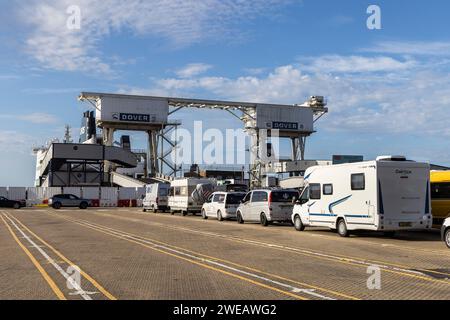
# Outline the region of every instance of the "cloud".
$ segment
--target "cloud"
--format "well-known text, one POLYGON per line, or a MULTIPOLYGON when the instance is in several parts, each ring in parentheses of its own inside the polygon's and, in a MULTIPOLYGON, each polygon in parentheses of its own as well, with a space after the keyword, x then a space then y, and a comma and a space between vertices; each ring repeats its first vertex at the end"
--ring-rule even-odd
POLYGON ((192 97, 211 97, 230 100, 290 104, 301 103, 312 95, 323 95, 328 98, 330 113, 318 123, 325 131, 334 132, 389 134, 395 133, 428 135, 430 137, 450 137, 450 91, 450 76, 447 66, 436 65, 433 61, 412 59, 397 60, 387 56, 370 57, 350 55, 351 56, 321 56, 278 67, 262 75, 244 76, 233 78, 217 76, 204 76, 193 79, 169 78, 155 80, 151 89, 135 88, 131 90, 143 94, 151 94, 156 92, 160 95, 192 97))
POLYGON ((30 153, 31 149, 32 142, 34 138, 33 136, 16 131, 12 130, 0 130, 0 143, 3 152, 11 151, 23 153, 25 152, 30 153))
POLYGON ((176 75, 179 77, 184 78, 191 78, 200 74, 204 73, 212 68, 212 66, 207 64, 201 63, 191 63, 180 69, 176 71, 176 75))
POLYGON ((342 72, 347 73, 370 72, 378 72, 395 71, 409 69, 415 66, 416 62, 413 60, 406 60, 402 61, 390 57, 384 56, 374 57, 354 56, 327 55, 314 58, 304 58, 301 60, 306 61, 301 70, 317 72, 342 72))
POLYGON ((388 54, 412 55, 439 56, 450 56, 450 42, 444 42, 440 41, 432 42, 408 41, 381 41, 370 47, 366 48, 360 51, 366 52, 370 52, 388 54))
POLYGON ((31 0, 26 7, 21 7, 20 19, 29 26, 30 30, 26 40, 27 52, 44 67, 56 70, 89 72, 100 74, 113 74, 111 64, 98 47, 103 39, 117 33, 125 33, 143 37, 148 36, 154 38, 166 40, 174 46, 186 46, 210 39, 217 40, 226 37, 231 38, 239 34, 236 30, 236 25, 240 22, 246 22, 261 16, 268 16, 280 7, 297 0, 255 0, 251 1, 233 0, 131 0, 127 1, 119 0, 100 1, 88 0, 31 0), (81 29, 69 30, 66 25, 68 17, 67 7, 77 4, 81 10, 81 29))
POLYGON ((53 115, 45 113, 29 113, 31 114, 22 115, 18 115, 4 114, 0 115, 1 120, 2 119, 15 119, 35 124, 52 124, 56 123, 60 120, 59 119, 53 115))

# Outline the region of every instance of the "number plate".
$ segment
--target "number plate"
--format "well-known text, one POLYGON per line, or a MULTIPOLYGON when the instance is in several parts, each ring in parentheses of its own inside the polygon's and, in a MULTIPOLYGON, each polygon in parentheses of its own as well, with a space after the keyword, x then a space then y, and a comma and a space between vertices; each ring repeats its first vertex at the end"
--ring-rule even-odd
POLYGON ((412 223, 410 222, 400 222, 399 225, 399 227, 412 227, 412 223))

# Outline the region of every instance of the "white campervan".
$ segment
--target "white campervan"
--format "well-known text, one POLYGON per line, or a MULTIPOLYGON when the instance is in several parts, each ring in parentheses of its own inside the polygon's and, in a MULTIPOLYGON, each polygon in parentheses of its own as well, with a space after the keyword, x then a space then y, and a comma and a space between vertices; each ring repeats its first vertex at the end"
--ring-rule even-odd
POLYGON ((194 178, 183 178, 171 181, 170 186, 168 201, 169 208, 171 213, 180 212, 186 216, 189 212, 194 213, 200 213, 203 204, 214 191, 215 185, 215 181, 210 179, 194 178))
POLYGON ((326 166, 317 166, 307 169, 305 173, 305 189, 294 207, 292 218, 295 228, 301 232, 307 226, 328 227, 332 229, 337 229, 340 236, 347 236, 351 230, 366 230, 383 231, 390 235, 399 230, 423 229, 431 228, 432 222, 430 203, 430 197, 429 164, 410 161, 401 156, 384 156, 372 161, 326 166))
POLYGON ((168 209, 168 196, 170 185, 169 183, 153 183, 155 184, 150 184, 146 186, 146 193, 145 197, 143 201, 143 211, 151 210, 153 212, 159 211, 164 211, 168 209))

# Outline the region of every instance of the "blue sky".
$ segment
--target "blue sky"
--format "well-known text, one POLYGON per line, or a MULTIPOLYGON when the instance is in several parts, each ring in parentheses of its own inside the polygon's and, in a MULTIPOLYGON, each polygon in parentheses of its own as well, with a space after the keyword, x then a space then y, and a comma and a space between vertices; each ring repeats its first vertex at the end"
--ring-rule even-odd
MULTIPOLYGON (((328 98, 330 113, 317 123, 317 132, 308 142, 306 158, 328 159, 334 154, 362 154, 369 159, 381 154, 404 154, 412 158, 450 166, 450 40, 449 1, 379 1, 271 0, 267 1, 211 0, 139 1, 48 0, 4 1, 0 3, 0 91, 2 98, 0 105, 0 185, 32 185, 34 177, 34 159, 30 148, 54 137, 61 137, 66 123, 74 127, 73 134, 76 139, 82 111, 87 107, 75 99, 81 91, 88 91, 192 97, 292 104, 305 101, 309 95, 324 95, 328 98), (382 30, 370 30, 366 27, 367 7, 372 4, 380 5, 382 17, 382 30), (81 9, 81 30, 68 30, 66 8, 77 4, 81 9)), ((189 129, 195 120, 208 118, 208 127, 240 128, 239 122, 217 113, 183 111, 175 115, 189 129)), ((143 138, 138 136, 133 141, 139 148, 143 138)))

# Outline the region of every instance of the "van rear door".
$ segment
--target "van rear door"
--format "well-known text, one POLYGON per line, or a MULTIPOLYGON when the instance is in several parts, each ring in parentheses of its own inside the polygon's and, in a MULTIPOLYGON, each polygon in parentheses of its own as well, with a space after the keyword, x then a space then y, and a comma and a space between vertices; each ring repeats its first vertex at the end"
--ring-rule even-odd
POLYGON ((385 218, 399 223, 398 227, 410 227, 409 223, 422 219, 424 215, 430 213, 429 186, 429 166, 421 163, 410 162, 380 161, 378 165, 378 212, 386 217, 385 218))

